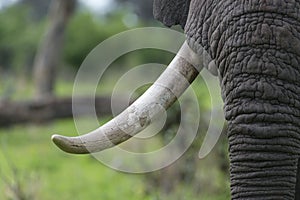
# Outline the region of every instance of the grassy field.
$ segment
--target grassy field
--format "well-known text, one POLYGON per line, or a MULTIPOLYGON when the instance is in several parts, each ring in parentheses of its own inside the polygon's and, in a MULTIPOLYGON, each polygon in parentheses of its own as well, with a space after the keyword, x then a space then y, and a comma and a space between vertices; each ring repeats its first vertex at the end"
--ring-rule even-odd
POLYGON ((123 199, 144 199, 143 192, 144 188, 140 178, 136 175, 130 175, 117 172, 106 167, 93 159, 89 156, 74 156, 68 155, 60 151, 51 143, 50 136, 53 131, 59 131, 65 133, 76 133, 72 120, 66 120, 38 127, 34 126, 20 126, 8 129, 0 130, 1 146, 2 151, 0 156, 1 176, 2 180, 8 179, 7 182, 1 180, 0 187, 1 185, 0 199, 10 199, 11 193, 8 186, 16 184, 16 180, 21 184, 21 188, 26 195, 31 195, 37 199, 42 199, 46 200, 59 199, 63 200, 72 199, 119 199, 120 196, 123 199))
POLYGON ((229 199, 228 194, 228 185, 222 185, 225 181, 220 179, 221 175, 216 170, 214 166, 208 167, 203 166, 213 165, 213 156, 201 161, 199 175, 204 182, 202 187, 204 188, 198 195, 194 194, 190 185, 180 185, 173 194, 165 195, 159 193, 159 189, 146 193, 146 184, 144 175, 137 175, 118 172, 103 165, 90 156, 77 156, 65 154, 56 148, 51 142, 50 137, 53 132, 77 134, 72 120, 63 120, 38 126, 34 125, 18 126, 0 130, 1 151, 0 156, 0 172, 1 177, 0 188, 0 199, 18 199, 12 195, 11 187, 16 189, 19 188, 20 192, 29 199, 55 200, 53 199, 68 200, 105 199, 109 200, 126 199, 131 200, 152 199, 200 199, 229 199), (217 181, 219 183, 212 183, 217 181))

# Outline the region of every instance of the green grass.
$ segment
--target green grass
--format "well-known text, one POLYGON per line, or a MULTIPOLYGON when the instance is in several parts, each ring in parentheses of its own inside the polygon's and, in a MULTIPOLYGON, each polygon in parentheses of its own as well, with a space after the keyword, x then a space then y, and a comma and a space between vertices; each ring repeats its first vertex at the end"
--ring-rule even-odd
POLYGON ((214 165, 213 160, 213 156, 200 162, 198 175, 204 181, 202 187, 204 188, 201 193, 195 194, 192 187, 188 184, 179 185, 173 194, 165 195, 161 194, 159 188, 151 193, 146 195, 146 184, 144 175, 137 175, 122 173, 116 171, 105 166, 90 156, 75 156, 64 153, 55 147, 52 143, 50 139, 52 133, 57 132, 69 135, 76 135, 76 131, 72 120, 63 120, 38 126, 32 125, 21 125, 6 129, 0 129, 1 152, 0 155, 0 172, 1 177, 0 186, 0 199, 6 200, 15 198, 9 198, 9 193, 8 186, 2 177, 6 177, 10 183, 14 180, 11 166, 15 167, 17 172, 17 176, 21 183, 23 189, 28 193, 32 193, 35 199, 52 200, 56 199, 65 200, 89 200, 95 199, 116 200, 120 199, 129 200, 138 200, 145 199, 154 200, 165 199, 180 200, 185 199, 190 200, 197 199, 214 200, 229 199, 228 192, 229 192, 228 185, 220 186, 225 180, 220 180, 220 175, 213 166, 207 165, 214 165), (219 192, 219 188, 225 188, 219 192))
MULTIPOLYGON (((193 194, 192 189, 184 185, 180 185, 176 192, 167 196, 162 195, 155 191, 151 194, 145 195, 145 180, 143 175, 137 175, 122 173, 118 172, 103 165, 90 156, 75 156, 64 153, 55 147, 52 143, 50 139, 52 133, 57 132, 69 135, 76 135, 76 131, 72 120, 64 120, 38 126, 31 125, 21 126, 17 126, 0 130, 1 151, 0 156, 1 181, 0 184, 0 199, 8 199, 9 193, 8 186, 3 179, 5 176, 10 182, 14 179, 11 167, 8 165, 13 165, 17 171, 17 176, 22 184, 22 188, 28 193, 32 193, 37 199, 50 200, 54 199, 67 200, 105 199, 109 200, 122 199, 134 200, 147 199, 151 200, 158 199, 200 199, 225 199, 229 199, 222 193, 214 191, 205 191, 197 195, 193 194), (216 195, 207 195, 206 192, 212 192, 216 195)), ((216 171, 213 171, 209 168, 204 169, 199 177, 207 175, 203 180, 219 176, 216 171)))
MULTIPOLYGON (((8 129, 3 129, 0 131, 1 149, 0 159, 1 179, 3 180, 3 175, 11 180, 13 175, 8 163, 12 163, 18 171, 18 175, 25 189, 33 187, 34 192, 38 199, 48 200, 57 199, 65 200, 78 199, 119 199, 120 196, 123 199, 143 199, 144 188, 140 178, 136 175, 131 175, 117 172, 103 165, 89 156, 76 156, 68 155, 60 151, 51 143, 50 136, 55 130, 64 133, 76 133, 72 120, 65 120, 38 127, 32 126, 20 126, 8 129)), ((0 199, 7 199, 7 185, 1 180, 0 185, 1 190, 0 195, 0 199)))

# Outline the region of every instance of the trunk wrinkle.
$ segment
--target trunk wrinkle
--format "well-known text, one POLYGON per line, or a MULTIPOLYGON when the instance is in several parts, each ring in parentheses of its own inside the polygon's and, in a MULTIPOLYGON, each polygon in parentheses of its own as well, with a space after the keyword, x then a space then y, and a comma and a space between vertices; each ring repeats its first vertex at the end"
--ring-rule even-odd
POLYGON ((300 42, 300 1, 290 0, 264 1, 260 0, 238 1, 228 0, 220 1, 214 0, 210 1, 192 0, 191 7, 196 9, 190 12, 185 30, 190 41, 196 43, 191 46, 196 49, 199 44, 205 47, 218 66, 224 102, 225 116, 228 122, 229 153, 231 162, 230 170, 231 176, 231 189, 232 199, 273 199, 282 199, 295 200, 296 179, 298 159, 300 154, 300 42))

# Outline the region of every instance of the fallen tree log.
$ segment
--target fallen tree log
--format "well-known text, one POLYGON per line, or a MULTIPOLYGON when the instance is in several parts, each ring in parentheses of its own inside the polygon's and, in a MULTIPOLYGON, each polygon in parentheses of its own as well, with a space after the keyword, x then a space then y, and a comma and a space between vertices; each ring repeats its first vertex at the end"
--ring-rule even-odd
MULTIPOLYGON (((72 106, 72 97, 66 98, 53 98, 41 101, 37 101, 33 100, 32 101, 16 102, 8 101, 6 100, 0 101, 0 127, 10 126, 10 125, 22 123, 37 123, 46 122, 55 119, 69 118, 73 117, 72 106)), ((95 110, 98 116, 106 116, 111 115, 111 97, 100 96, 95 98, 95 110)), ((86 97, 76 98, 76 105, 79 110, 80 108, 80 116, 86 116, 92 114, 90 110, 85 109, 87 104, 90 102, 90 98, 86 97)), ((120 102, 122 101, 120 98, 120 102)))

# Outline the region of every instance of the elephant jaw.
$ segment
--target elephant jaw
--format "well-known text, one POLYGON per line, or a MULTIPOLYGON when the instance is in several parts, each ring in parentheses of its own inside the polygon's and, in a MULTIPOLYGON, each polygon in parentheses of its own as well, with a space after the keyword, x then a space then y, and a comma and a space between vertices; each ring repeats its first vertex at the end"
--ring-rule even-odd
POLYGON ((191 50, 187 43, 185 42, 173 60, 167 68, 148 90, 144 94, 125 110, 113 119, 97 129, 84 135, 75 137, 68 137, 57 135, 52 135, 52 141, 62 150, 69 153, 80 154, 84 154, 96 152, 113 147, 127 140, 147 127, 155 116, 161 113, 172 105, 189 86, 197 76, 203 67, 203 61, 202 54, 200 55, 191 50))

